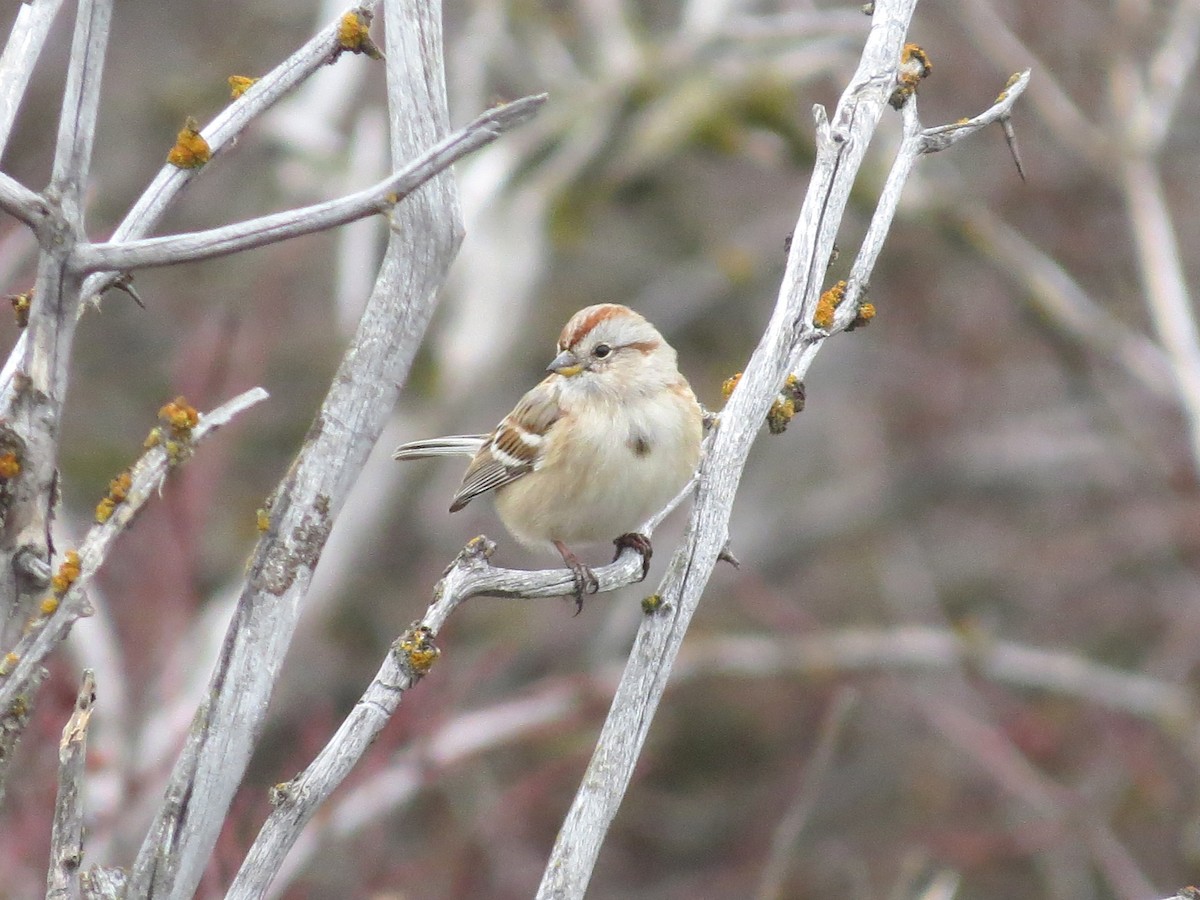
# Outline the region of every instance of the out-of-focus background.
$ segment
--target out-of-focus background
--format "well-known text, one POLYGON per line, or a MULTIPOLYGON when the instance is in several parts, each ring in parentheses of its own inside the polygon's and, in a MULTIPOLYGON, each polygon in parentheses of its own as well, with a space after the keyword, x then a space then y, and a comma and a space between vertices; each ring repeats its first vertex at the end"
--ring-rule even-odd
MULTIPOLYGON (((910 35, 934 62, 918 96, 926 125, 982 111, 1018 69, 1035 73, 1014 119, 1028 181, 1019 179, 999 127, 920 163, 871 284, 876 321, 828 343, 807 378, 808 407, 783 436, 761 438, 745 472, 731 528, 741 570, 717 569, 592 883, 592 898, 913 898, 940 875, 968 898, 1164 898, 1200 874, 1200 750, 1190 696, 1200 649, 1200 519, 1195 441, 1158 328, 1187 356, 1200 256, 1200 85, 1194 73, 1200 14, 1193 0, 967 0, 920 5, 910 35)), ((721 381, 743 366, 770 314, 812 160, 812 105, 835 106, 871 23, 855 2, 470 0, 445 4, 450 107, 457 124, 499 101, 546 90, 551 98, 537 120, 459 166, 467 239, 401 403, 326 551, 261 744, 201 892, 218 895, 268 811, 267 789, 303 768, 348 711, 398 633, 424 610, 441 570, 471 535, 489 533, 505 566, 551 566, 508 540, 486 501, 446 514, 463 466, 453 461, 395 464, 386 457, 403 439, 488 429, 542 373, 561 325, 578 307, 614 299, 635 306, 666 333, 702 401, 719 409, 721 381)), ((137 275, 144 311, 116 293, 82 320, 63 442, 60 547, 78 539, 109 479, 134 458, 160 404, 181 393, 203 410, 256 383, 272 397, 204 446, 123 538, 95 588, 98 614, 55 657, 0 820, 0 864, 6 897, 42 892, 58 739, 83 664, 98 668, 85 864, 130 861, 204 685, 255 530, 255 512, 294 456, 367 295, 386 234, 377 220, 226 259, 137 275)), ((646 585, 589 600, 577 618, 569 601, 472 600, 442 632, 443 657, 315 824, 281 880, 285 897, 529 897, 584 766, 652 583, 679 532, 679 515, 657 535, 658 560, 646 585)), ((107 235, 160 166, 185 116, 209 121, 228 101, 227 76, 265 73, 342 9, 330 3, 127 0, 117 4, 90 191, 89 232, 107 235)), ((207 227, 339 195, 377 180, 387 168, 381 63, 346 56, 269 114, 195 182, 159 233, 207 227)), ((66 4, 0 166, 36 190, 47 181, 73 10, 66 4)), ((847 273, 900 133, 899 115, 886 116, 844 222, 830 281, 847 273)), ((13 220, 0 220, 0 294, 28 289, 34 242, 13 220)), ((18 334, 6 316, 0 346, 18 334)), ((0 7, 0 34, 16 13, 0 7)))

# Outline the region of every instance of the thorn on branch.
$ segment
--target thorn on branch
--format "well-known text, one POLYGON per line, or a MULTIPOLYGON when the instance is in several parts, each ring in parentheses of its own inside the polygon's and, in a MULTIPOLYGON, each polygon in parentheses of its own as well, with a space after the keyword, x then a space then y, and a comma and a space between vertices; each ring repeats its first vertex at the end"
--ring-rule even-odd
POLYGON ((185 121, 183 128, 178 132, 176 143, 169 152, 167 156, 168 163, 182 169, 192 169, 201 167, 211 159, 211 149, 208 143, 198 130, 199 126, 196 120, 189 116, 185 121))
POLYGON ((741 563, 732 552, 729 542, 727 541, 718 554, 718 561, 726 562, 736 569, 740 569, 741 563))
POLYGON ((1023 182, 1027 181, 1025 172, 1019 152, 1015 133, 1010 116, 1003 116, 1000 120, 1001 125, 1016 168, 1020 177, 1023 182))
MULTIPOLYGON (((131 297, 140 308, 145 309, 146 305, 132 285, 134 275, 130 272, 125 272, 112 281, 107 289, 116 289, 121 291, 131 297)), ((99 301, 99 295, 95 299, 95 303, 98 307, 99 301)))
POLYGON ((906 43, 902 51, 897 77, 898 84, 888 101, 894 109, 900 110, 916 92, 920 82, 932 72, 932 63, 927 53, 916 43, 906 43))

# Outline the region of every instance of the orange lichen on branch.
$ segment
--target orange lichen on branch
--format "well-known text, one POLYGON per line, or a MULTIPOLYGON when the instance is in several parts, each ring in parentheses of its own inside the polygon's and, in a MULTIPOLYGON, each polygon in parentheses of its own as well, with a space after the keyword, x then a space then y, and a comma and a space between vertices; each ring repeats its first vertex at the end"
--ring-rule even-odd
POLYGON ((174 437, 178 439, 188 439, 193 428, 199 423, 199 415, 196 409, 189 404, 182 395, 161 407, 158 413, 159 420, 169 427, 174 437))
POLYGON ((231 98, 235 100, 239 98, 255 83, 259 80, 258 78, 236 75, 232 75, 227 79, 230 89, 231 98))
POLYGON ((833 324, 835 310, 844 298, 847 285, 846 280, 839 280, 822 294, 819 300, 813 316, 813 325, 824 330, 829 330, 833 324))
POLYGON ((722 396, 725 400, 729 399, 744 373, 738 372, 724 381, 721 387, 722 396))
POLYGON ((109 482, 107 495, 97 505, 95 513, 95 521, 101 525, 107 522, 117 506, 124 502, 132 485, 132 475, 126 470, 109 482))
POLYGON ((433 635, 429 628, 415 623, 396 642, 395 651, 401 656, 401 660, 414 675, 421 677, 428 673, 440 655, 440 650, 432 643, 433 635))
POLYGON ((855 319, 845 328, 849 332, 861 327, 865 327, 876 315, 876 309, 873 303, 864 302, 859 305, 855 319))
POLYGON ((21 472, 21 465, 16 453, 10 451, 0 455, 0 479, 9 479, 14 477, 21 472))
POLYGON ((259 508, 256 512, 256 525, 257 529, 260 533, 264 533, 270 529, 270 519, 269 514, 266 508, 259 508))
POLYGON ((804 409, 805 401, 805 389, 803 383, 793 374, 789 374, 785 380, 784 385, 768 412, 767 419, 768 428, 771 434, 780 434, 785 431, 792 418, 804 409))
POLYGON ((373 59, 383 59, 383 54, 369 36, 369 28, 374 15, 368 10, 356 9, 346 13, 338 23, 337 36, 340 50, 364 54, 373 59))
POLYGON ((8 652, 0 662, 0 676, 5 676, 20 662, 20 656, 14 652, 8 652))
POLYGON ((187 117, 184 126, 177 134, 177 142, 169 152, 167 158, 168 163, 182 169, 200 168, 211 159, 211 148, 198 129, 198 124, 194 118, 187 117))
POLYGON ((41 602, 39 608, 40 613, 44 616, 50 616, 58 609, 59 601, 57 597, 52 595, 44 598, 41 602))
POLYGON ((78 552, 71 550, 64 555, 64 560, 60 566, 58 571, 51 579, 51 586, 56 596, 60 597, 66 593, 81 573, 81 562, 78 552))
POLYGON ((33 295, 33 290, 27 292, 9 295, 7 298, 13 307, 15 317, 18 328, 25 328, 28 324, 33 295))
POLYGON ((933 66, 928 54, 915 43, 906 43, 902 51, 897 78, 898 85, 888 100, 895 109, 901 109, 912 95, 916 92, 918 84, 931 73, 933 66))

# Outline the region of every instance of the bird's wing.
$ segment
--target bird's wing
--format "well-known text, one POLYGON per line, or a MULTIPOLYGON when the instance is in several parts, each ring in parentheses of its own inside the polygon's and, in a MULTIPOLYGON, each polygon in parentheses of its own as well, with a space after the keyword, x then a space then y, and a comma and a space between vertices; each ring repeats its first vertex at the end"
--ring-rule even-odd
POLYGON ((479 494, 504 486, 536 469, 540 464, 544 442, 551 427, 562 418, 563 414, 551 385, 552 375, 527 393, 508 416, 504 419, 475 455, 464 476, 462 483, 452 499, 450 512, 458 511, 479 494))

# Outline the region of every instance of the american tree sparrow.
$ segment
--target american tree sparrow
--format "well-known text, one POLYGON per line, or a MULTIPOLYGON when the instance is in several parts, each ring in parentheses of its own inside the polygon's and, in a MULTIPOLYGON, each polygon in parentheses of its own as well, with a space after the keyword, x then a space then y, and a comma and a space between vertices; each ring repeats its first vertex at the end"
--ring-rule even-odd
POLYGON ((700 457, 703 413, 686 379, 678 372, 676 352, 640 314, 620 304, 599 304, 578 311, 563 328, 548 376, 528 392, 490 434, 452 436, 403 444, 392 454, 396 460, 463 455, 473 456, 449 509, 454 513, 480 494, 494 490, 497 511, 506 528, 523 544, 536 547, 553 544, 573 573, 577 606, 581 606, 584 591, 599 589, 594 575, 567 546, 615 539, 618 549, 629 545, 641 551, 645 578, 652 549, 648 538, 632 531, 671 500, 694 473, 700 457))

